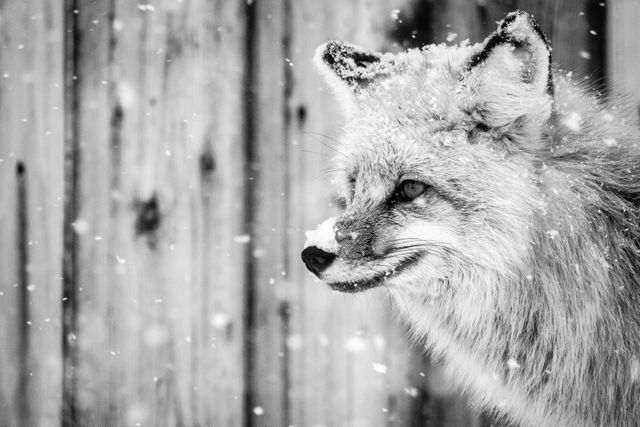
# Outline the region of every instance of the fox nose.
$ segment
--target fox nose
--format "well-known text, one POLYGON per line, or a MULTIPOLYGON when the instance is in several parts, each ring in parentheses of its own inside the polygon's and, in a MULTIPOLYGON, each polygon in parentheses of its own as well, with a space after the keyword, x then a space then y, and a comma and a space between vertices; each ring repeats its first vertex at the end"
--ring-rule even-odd
POLYGON ((311 246, 304 249, 301 254, 302 259, 308 269, 317 276, 329 266, 333 261, 336 257, 336 255, 325 251, 315 246, 311 246))

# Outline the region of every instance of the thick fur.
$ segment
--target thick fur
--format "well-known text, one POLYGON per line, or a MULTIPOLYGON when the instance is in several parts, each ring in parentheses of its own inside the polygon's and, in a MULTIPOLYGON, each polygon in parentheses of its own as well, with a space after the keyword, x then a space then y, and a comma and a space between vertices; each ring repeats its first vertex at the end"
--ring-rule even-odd
POLYGON ((631 426, 640 421, 640 140, 635 123, 625 119, 625 108, 605 105, 562 74, 550 72, 551 57, 548 42, 531 17, 519 11, 506 17, 496 32, 479 45, 432 46, 391 56, 374 53, 336 41, 319 48, 317 62, 346 107, 348 121, 338 155, 335 182, 347 205, 335 224, 337 257, 319 276, 333 288, 353 292, 375 286, 385 286, 416 338, 442 359, 452 379, 479 404, 525 426, 631 426), (398 184, 407 178, 423 182, 430 188, 414 201, 399 203, 392 198, 398 184))

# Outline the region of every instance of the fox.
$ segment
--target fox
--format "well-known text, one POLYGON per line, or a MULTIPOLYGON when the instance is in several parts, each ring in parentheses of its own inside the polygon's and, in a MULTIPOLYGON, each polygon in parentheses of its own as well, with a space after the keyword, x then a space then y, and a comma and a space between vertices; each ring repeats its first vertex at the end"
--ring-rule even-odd
POLYGON ((345 42, 330 40, 318 48, 314 61, 346 117, 333 162, 332 185, 343 202, 343 211, 309 232, 301 256, 307 269, 334 290, 349 293, 385 288, 396 313, 406 322, 411 338, 443 364, 447 377, 480 409, 489 411, 502 421, 527 426, 630 426, 640 424, 640 136, 630 103, 605 100, 581 80, 577 81, 553 64, 551 44, 532 15, 520 10, 507 14, 493 33, 480 43, 434 44, 393 54, 373 51, 345 42))

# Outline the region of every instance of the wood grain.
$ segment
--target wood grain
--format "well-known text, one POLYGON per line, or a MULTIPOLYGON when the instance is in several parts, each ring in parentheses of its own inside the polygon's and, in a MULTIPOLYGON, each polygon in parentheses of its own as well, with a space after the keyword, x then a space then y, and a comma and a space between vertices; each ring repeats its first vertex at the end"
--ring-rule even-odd
POLYGON ((60 394, 60 268, 62 227, 62 5, 60 1, 44 2, 26 1, 22 2, 5 2, 0 5, 1 26, 0 32, 0 124, 3 130, 0 140, 0 179, 4 187, 0 197, 0 234, 3 244, 3 253, 0 259, 0 415, 2 426, 51 425, 59 422, 60 394))
POLYGON ((637 104, 640 94, 640 82, 638 78, 638 71, 640 65, 637 53, 640 45, 637 37, 632 36, 636 30, 638 17, 640 17, 640 2, 632 0, 607 1, 607 15, 608 31, 606 35, 607 39, 607 59, 608 63, 607 74, 611 95, 621 97, 631 96, 630 102, 637 104))
POLYGON ((75 225, 80 269, 78 283, 78 365, 75 370, 78 422, 83 425, 234 425, 242 419, 243 371, 243 319, 244 271, 243 220, 244 164, 242 140, 243 3, 186 1, 149 5, 125 1, 83 2, 79 9, 80 44, 78 57, 80 169, 83 177, 79 187, 81 203, 75 225))
POLYGON ((332 293, 306 271, 299 257, 306 230, 338 212, 328 172, 344 119, 335 101, 311 63, 315 48, 328 39, 343 39, 372 49, 394 51, 428 42, 481 41, 508 11, 518 8, 532 12, 552 40, 555 63, 604 90, 604 72, 610 95, 640 94, 633 27, 640 16, 638 1, 601 2, 589 0, 558 2, 534 0, 445 1, 381 0, 325 1, 295 0, 139 0, 0 1, 0 183, 0 235, 4 247, 0 262, 0 426, 175 426, 307 426, 478 426, 492 423, 474 412, 448 383, 440 368, 407 342, 403 325, 392 317, 384 291, 354 296, 332 293))

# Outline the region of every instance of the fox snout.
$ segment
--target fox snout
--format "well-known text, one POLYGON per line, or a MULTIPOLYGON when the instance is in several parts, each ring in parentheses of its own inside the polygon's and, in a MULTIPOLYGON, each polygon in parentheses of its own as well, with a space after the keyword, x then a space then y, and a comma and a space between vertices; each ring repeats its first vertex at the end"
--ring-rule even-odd
POLYGON ((319 277, 322 272, 328 268, 337 257, 337 253, 339 248, 339 243, 336 237, 335 227, 336 219, 333 217, 326 220, 315 229, 306 233, 307 240, 305 244, 305 248, 301 254, 302 259, 306 267, 314 274, 319 277))
POLYGON ((304 263, 308 270, 317 276, 332 264, 337 255, 326 251, 316 246, 309 246, 302 251, 301 256, 304 263))

